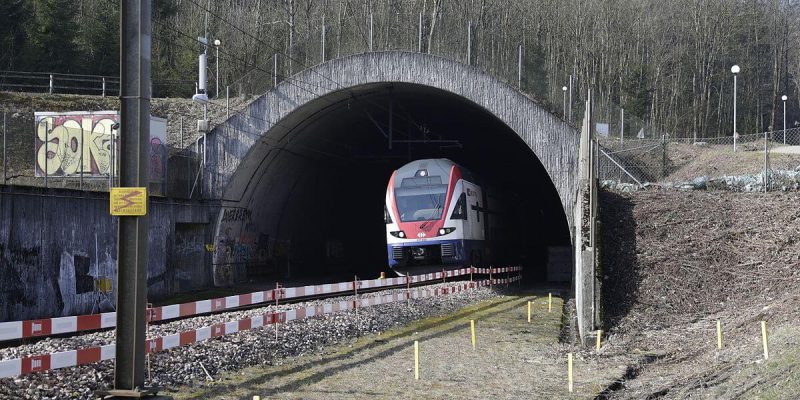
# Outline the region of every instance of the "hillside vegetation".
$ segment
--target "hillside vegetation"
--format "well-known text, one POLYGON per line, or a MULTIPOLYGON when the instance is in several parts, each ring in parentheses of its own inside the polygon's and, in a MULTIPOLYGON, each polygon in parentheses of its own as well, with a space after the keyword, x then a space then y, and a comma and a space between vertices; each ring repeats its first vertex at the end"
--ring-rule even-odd
POLYGON ((655 191, 631 194, 601 192, 601 215, 603 227, 603 276, 608 343, 602 352, 607 357, 626 356, 638 358, 611 398, 713 398, 717 399, 754 398, 791 399, 800 393, 800 328, 796 323, 800 318, 800 216, 796 206, 800 198, 798 193, 752 193, 655 191), (762 357, 760 321, 767 321, 770 354, 767 361, 762 357), (721 322, 724 348, 716 350, 716 320, 721 322))

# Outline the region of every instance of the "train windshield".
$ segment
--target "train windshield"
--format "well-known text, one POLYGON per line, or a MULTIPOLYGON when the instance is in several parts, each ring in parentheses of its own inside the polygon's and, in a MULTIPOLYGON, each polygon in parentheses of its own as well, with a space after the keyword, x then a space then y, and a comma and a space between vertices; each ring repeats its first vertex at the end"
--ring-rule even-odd
POLYGON ((402 180, 400 187, 395 189, 396 204, 402 222, 407 222, 433 220, 438 220, 442 217, 444 210, 448 185, 442 184, 440 176, 406 178, 402 180))

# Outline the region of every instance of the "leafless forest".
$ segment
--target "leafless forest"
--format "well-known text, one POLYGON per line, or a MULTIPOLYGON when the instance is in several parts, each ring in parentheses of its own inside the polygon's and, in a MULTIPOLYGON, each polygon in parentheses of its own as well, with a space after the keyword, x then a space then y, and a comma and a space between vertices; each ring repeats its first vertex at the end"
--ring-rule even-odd
MULTIPOLYGON (((783 113, 782 94, 788 95, 788 125, 794 126, 800 118, 800 50, 800 3, 796 0, 316 0, 160 0, 154 2, 154 79, 177 83, 171 86, 158 86, 157 95, 171 96, 192 94, 200 35, 219 40, 220 83, 236 90, 257 92, 268 89, 274 65, 273 54, 278 54, 278 75, 284 77, 322 61, 322 33, 325 29, 324 57, 328 59, 369 50, 395 49, 427 52, 468 62, 516 85, 519 46, 523 49, 522 88, 556 112, 562 112, 562 87, 572 82, 575 107, 591 87, 600 116, 612 121, 623 107, 627 118, 638 119, 674 137, 731 135, 733 76, 729 68, 736 63, 742 68, 738 78, 739 132, 743 134, 782 128, 783 113)), ((3 7, 25 14, 25 19, 5 10, 3 40, 17 48, 0 57, 5 69, 59 70, 92 73, 116 73, 115 42, 118 3, 114 0, 16 0, 3 7), (74 19, 73 29, 59 33, 59 39, 74 46, 79 58, 59 57, 44 65, 23 57, 26 49, 35 48, 48 20, 39 16, 54 4, 59 6, 55 25, 62 27, 64 18, 74 19)), ((215 67, 214 47, 209 50, 211 68, 215 67)), ((635 135, 638 127, 632 123, 628 135, 635 135)), ((212 71, 209 86, 214 89, 215 75, 212 71)))

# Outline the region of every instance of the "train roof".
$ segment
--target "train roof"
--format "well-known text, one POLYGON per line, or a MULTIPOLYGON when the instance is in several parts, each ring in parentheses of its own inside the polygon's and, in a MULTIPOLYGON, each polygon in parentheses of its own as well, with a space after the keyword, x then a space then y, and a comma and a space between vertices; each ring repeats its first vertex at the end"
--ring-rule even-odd
POLYGON ((437 159, 422 159, 409 162, 397 170, 395 180, 399 183, 405 178, 410 178, 419 177, 420 171, 425 171, 424 174, 428 176, 440 176, 444 178, 443 183, 447 182, 447 177, 449 177, 451 168, 455 166, 460 169, 462 178, 466 180, 474 183, 472 175, 467 169, 451 160, 443 158, 437 159))

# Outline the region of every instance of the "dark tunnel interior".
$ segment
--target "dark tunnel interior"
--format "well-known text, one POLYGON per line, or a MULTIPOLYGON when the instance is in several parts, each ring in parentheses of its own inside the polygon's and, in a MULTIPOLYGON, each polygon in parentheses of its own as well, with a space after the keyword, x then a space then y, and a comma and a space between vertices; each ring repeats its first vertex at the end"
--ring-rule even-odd
MULTIPOLYGON (((479 184, 501 198, 504 205, 495 218, 503 218, 508 241, 495 259, 499 263, 524 265, 527 279, 545 281, 548 247, 570 247, 570 235, 567 220, 557 192, 544 168, 524 141, 502 122, 480 107, 462 98, 437 89, 409 84, 386 83, 347 89, 347 95, 333 100, 320 99, 305 107, 314 107, 313 113, 306 110, 301 118, 286 118, 285 123, 292 124, 289 132, 276 140, 280 155, 301 160, 302 171, 271 171, 282 174, 299 173, 303 175, 287 199, 277 234, 291 242, 291 277, 331 275, 375 277, 382 271, 394 276, 388 269, 383 208, 387 183, 393 171, 410 161, 425 158, 449 158, 469 170, 480 180, 479 184)), ((288 271, 279 271, 285 277, 288 271)))

